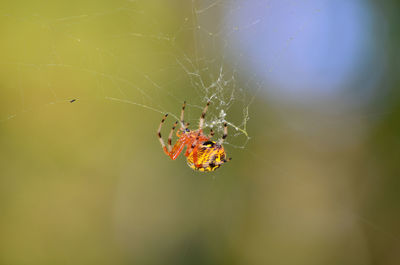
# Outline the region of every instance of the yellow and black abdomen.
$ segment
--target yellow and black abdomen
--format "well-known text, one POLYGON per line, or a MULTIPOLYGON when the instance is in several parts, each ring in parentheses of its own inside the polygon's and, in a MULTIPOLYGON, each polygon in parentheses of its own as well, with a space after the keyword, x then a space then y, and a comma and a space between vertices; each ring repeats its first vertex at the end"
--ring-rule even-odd
POLYGON ((189 154, 187 158, 187 162, 188 166, 192 168, 193 170, 197 170, 203 172, 213 171, 220 167, 224 163, 226 162, 225 157, 226 157, 224 149, 222 146, 213 141, 208 141, 199 145, 196 154, 197 160, 195 165, 194 160, 194 156, 193 158, 194 153, 193 151, 189 154))

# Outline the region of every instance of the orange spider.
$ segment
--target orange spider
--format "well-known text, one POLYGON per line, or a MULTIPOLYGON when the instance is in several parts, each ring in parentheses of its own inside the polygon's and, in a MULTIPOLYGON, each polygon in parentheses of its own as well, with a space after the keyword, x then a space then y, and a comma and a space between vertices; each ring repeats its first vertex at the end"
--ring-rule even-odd
POLYGON ((213 171, 220 167, 224 163, 229 162, 231 158, 226 159, 225 148, 221 145, 228 134, 227 129, 227 123, 224 123, 224 132, 222 138, 217 142, 210 140, 214 134, 213 130, 211 129, 209 137, 203 134, 203 127, 206 113, 210 102, 207 103, 201 115, 198 129, 192 131, 188 129, 189 123, 185 124, 184 121, 184 111, 186 106, 186 102, 183 103, 180 120, 181 127, 176 134, 179 138, 173 147, 171 145, 173 133, 179 121, 175 122, 169 134, 168 141, 168 150, 165 145, 160 132, 163 124, 168 115, 166 113, 159 126, 157 133, 160 143, 165 153, 174 161, 180 154, 185 146, 188 146, 184 155, 187 157, 187 162, 188 166, 195 170, 203 172, 213 171))

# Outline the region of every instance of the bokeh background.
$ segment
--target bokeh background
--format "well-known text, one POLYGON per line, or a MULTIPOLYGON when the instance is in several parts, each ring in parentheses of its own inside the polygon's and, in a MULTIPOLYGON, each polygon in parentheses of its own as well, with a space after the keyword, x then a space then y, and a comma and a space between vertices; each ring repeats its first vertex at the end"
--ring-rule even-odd
MULTIPOLYGON (((394 265, 400 262, 400 152, 399 1, 255 1, 191 1, 181 0, 161 1, 21 1, 3 2, 0 9, 0 264, 305 264, 394 265), (213 99, 207 122, 218 121, 221 110, 226 111, 226 119, 241 130, 230 127, 226 152, 234 159, 213 173, 203 174, 190 170, 181 156, 174 162, 163 154, 155 133, 164 111, 178 116, 183 99, 188 101, 187 118, 194 127, 208 97, 213 99)), ((169 118, 163 131, 164 138, 174 120, 169 118)))

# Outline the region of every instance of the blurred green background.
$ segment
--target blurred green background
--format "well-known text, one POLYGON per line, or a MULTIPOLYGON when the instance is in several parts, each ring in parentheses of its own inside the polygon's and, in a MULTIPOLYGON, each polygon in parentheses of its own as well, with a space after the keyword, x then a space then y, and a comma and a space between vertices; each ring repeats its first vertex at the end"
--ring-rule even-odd
MULTIPOLYGON (((243 11, 258 1, 24 1, 1 3, 0 11, 0 264, 308 264, 364 264, 400 264, 400 152, 399 5, 397 1, 372 2, 364 1, 373 17, 361 30, 378 43, 363 55, 371 60, 348 73, 350 82, 340 86, 347 88, 337 95, 311 101, 284 100, 264 90, 272 85, 258 79, 231 37, 235 30, 247 33, 264 34, 251 27, 261 15, 254 15, 252 20, 234 23, 226 17, 243 11), (201 174, 187 167, 183 155, 174 162, 164 155, 156 137, 156 129, 165 111, 178 116, 183 99, 188 101, 187 119, 195 127, 207 97, 213 96, 209 119, 217 119, 220 110, 227 110, 227 120, 247 131, 250 139, 230 126, 226 151, 233 160, 213 173, 201 174), (363 90, 368 74, 361 75, 356 71, 364 67, 381 75, 367 84, 374 92, 363 90), (224 80, 222 88, 209 87, 219 76, 224 80), (229 108, 224 108, 225 99, 234 99, 229 108), (208 83, 200 85, 197 75, 208 83)), ((318 19, 336 10, 320 9, 311 1, 283 1, 283 13, 298 23, 292 12, 305 7, 319 11, 300 21, 301 27, 289 26, 293 35, 282 33, 291 43, 268 40, 277 45, 273 72, 289 80, 299 77, 285 73, 279 66, 294 59, 291 49, 302 47, 296 39, 306 38, 318 19)), ((285 33, 282 23, 267 26, 271 32, 285 33)), ((170 117, 163 132, 164 139, 175 118, 170 117)), ((274 12, 278 9, 266 1, 264 6, 274 12)), ((314 58, 314 54, 302 52, 306 58, 314 58)), ((340 35, 334 42, 340 43, 340 35)))

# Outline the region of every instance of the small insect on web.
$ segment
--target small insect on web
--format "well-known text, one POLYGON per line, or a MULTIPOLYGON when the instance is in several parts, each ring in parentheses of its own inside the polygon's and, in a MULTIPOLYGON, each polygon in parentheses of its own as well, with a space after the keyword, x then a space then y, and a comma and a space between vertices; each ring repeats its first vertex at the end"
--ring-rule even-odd
POLYGON ((226 159, 226 154, 222 144, 228 134, 226 121, 224 124, 224 132, 222 138, 217 141, 218 142, 210 140, 214 135, 212 128, 208 136, 203 133, 203 129, 205 117, 210 101, 208 101, 201 115, 199 122, 199 128, 193 131, 188 128, 189 124, 184 122, 184 111, 186 106, 186 102, 183 103, 180 119, 180 127, 177 132, 178 140, 172 148, 172 136, 175 129, 178 124, 178 121, 175 122, 168 136, 168 149, 166 146, 161 136, 161 129, 164 122, 168 115, 169 114, 165 114, 159 126, 157 133, 160 143, 165 153, 173 160, 175 160, 183 150, 186 145, 187 148, 185 154, 188 166, 194 170, 204 172, 214 171, 223 164, 231 160, 231 158, 226 159))

